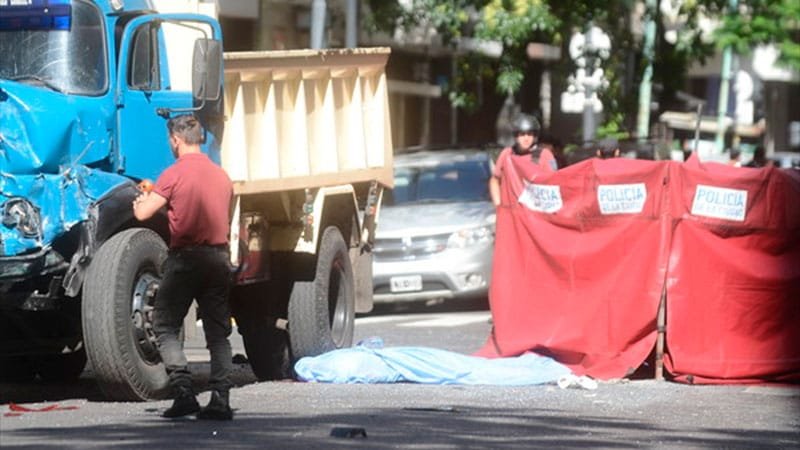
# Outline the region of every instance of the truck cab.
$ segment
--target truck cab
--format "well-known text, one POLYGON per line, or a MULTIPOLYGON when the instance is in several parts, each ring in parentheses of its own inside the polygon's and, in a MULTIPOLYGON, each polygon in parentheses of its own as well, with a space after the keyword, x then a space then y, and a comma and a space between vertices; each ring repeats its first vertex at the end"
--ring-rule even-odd
MULTIPOLYGON (((0 3, 0 155, 0 377, 15 379, 67 379, 77 377, 94 353, 101 374, 111 358, 141 355, 140 367, 158 367, 159 361, 149 320, 148 296, 154 295, 159 275, 158 260, 166 250, 168 227, 163 214, 143 226, 134 220, 131 209, 140 179, 154 179, 174 160, 167 143, 165 123, 170 114, 194 111, 209 131, 203 151, 218 162, 222 127, 222 49, 220 25, 210 17, 194 14, 157 14, 148 0, 26 0, 0 3), (132 339, 110 354, 99 342, 112 340, 115 324, 89 314, 101 307, 115 307, 104 291, 112 291, 109 280, 95 280, 103 247, 115 242, 120 249, 143 236, 153 249, 149 264, 135 268, 124 314, 133 317, 132 339), (125 235, 135 238, 124 242, 118 240, 125 235)), ((118 398, 140 399, 160 396, 164 379, 154 375, 147 380, 130 380, 124 367, 108 371, 104 391, 115 391, 120 383, 134 385, 119 392, 118 398)), ((127 263, 118 253, 102 262, 117 267, 127 263)), ((122 266, 117 272, 115 276, 132 270, 122 266)))

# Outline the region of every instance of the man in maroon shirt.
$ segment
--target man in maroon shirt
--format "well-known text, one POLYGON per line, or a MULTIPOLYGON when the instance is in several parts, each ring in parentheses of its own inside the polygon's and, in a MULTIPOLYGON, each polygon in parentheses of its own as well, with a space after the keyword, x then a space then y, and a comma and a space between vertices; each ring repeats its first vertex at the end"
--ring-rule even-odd
POLYGON ((232 194, 232 184, 225 171, 201 152, 200 145, 204 140, 204 129, 193 115, 180 115, 169 120, 167 124, 170 146, 177 161, 160 175, 152 191, 141 193, 133 203, 134 216, 140 221, 147 220, 166 205, 170 232, 170 249, 164 265, 164 276, 155 300, 153 325, 160 353, 168 374, 170 385, 176 396, 172 406, 163 413, 163 417, 172 418, 196 413, 199 419, 231 420, 234 415, 229 405, 230 375, 232 368, 231 348, 228 338, 231 332, 231 315, 227 297, 230 288, 231 274, 228 249, 229 213, 232 194), (207 345, 211 359, 210 385, 213 390, 207 407, 200 408, 192 387, 192 378, 179 336, 181 326, 191 304, 196 299, 198 303, 207 345))

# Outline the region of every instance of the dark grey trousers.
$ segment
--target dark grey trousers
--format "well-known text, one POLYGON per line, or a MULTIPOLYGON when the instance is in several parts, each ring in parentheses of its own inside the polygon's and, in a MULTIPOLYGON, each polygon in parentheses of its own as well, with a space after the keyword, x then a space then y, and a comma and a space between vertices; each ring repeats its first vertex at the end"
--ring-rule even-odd
POLYGON ((156 297, 153 322, 160 354, 166 368, 172 389, 191 388, 192 377, 179 335, 182 324, 193 300, 197 300, 199 316, 202 320, 207 349, 209 350, 211 367, 209 383, 211 388, 218 391, 227 392, 232 385, 230 378, 232 367, 231 347, 228 338, 231 333, 231 315, 228 297, 231 281, 231 274, 228 251, 224 247, 198 246, 170 250, 164 266, 164 276, 156 297))

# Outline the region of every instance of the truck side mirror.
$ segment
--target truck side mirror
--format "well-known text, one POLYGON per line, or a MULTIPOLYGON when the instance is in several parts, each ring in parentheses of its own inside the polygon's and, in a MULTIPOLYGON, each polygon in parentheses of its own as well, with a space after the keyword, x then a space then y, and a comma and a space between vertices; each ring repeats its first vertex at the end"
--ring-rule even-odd
POLYGON ((221 83, 222 55, 222 48, 221 41, 210 39, 197 39, 194 46, 192 68, 192 91, 194 99, 200 101, 217 101, 220 95, 221 83))

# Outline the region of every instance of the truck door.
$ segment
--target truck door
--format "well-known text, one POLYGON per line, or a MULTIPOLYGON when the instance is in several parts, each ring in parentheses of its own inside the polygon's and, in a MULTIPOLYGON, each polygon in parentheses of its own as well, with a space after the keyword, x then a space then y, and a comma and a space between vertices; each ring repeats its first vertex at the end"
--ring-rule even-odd
POLYGON ((154 180, 174 159, 168 144, 166 122, 168 118, 183 113, 191 112, 195 105, 192 94, 192 58, 195 41, 199 38, 220 37, 219 25, 212 19, 204 16, 189 14, 164 14, 144 16, 131 20, 125 27, 119 46, 117 93, 117 128, 116 167, 119 172, 137 179, 149 178, 154 180))

